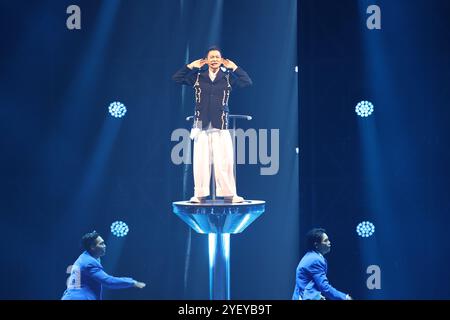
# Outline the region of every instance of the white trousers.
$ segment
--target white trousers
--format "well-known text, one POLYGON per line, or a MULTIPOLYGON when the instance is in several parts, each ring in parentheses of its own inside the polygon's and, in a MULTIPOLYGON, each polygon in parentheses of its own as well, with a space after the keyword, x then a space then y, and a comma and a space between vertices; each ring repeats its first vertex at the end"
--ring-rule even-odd
POLYGON ((211 164, 214 164, 214 171, 216 186, 216 195, 222 197, 230 197, 236 195, 236 187, 233 169, 234 161, 232 140, 229 130, 209 129, 211 130, 201 130, 194 139, 193 171, 194 175, 194 197, 205 197, 210 195, 211 164))

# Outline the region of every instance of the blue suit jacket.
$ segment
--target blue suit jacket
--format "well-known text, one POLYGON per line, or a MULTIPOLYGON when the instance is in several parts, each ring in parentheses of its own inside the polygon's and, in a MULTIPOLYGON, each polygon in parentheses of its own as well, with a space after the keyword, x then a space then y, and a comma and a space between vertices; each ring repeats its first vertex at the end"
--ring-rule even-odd
POLYGON ((339 291, 330 285, 326 275, 327 271, 327 261, 321 254, 315 251, 308 251, 301 260, 296 270, 296 284, 292 298, 294 300, 319 300, 323 297, 327 299, 336 300, 346 300, 346 294, 339 291))
POLYGON ((67 287, 63 295, 62 300, 102 300, 102 287, 104 286, 111 289, 119 289, 133 287, 136 280, 129 278, 119 278, 108 275, 103 269, 100 261, 91 256, 86 250, 78 258, 73 265, 70 276, 68 280, 67 287))

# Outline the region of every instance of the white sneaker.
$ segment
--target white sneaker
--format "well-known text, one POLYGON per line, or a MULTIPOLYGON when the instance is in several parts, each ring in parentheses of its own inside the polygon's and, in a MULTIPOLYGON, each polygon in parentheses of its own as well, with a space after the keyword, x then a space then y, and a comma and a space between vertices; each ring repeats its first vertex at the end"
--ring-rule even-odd
POLYGON ((245 201, 244 198, 236 195, 232 196, 234 197, 225 197, 225 202, 237 203, 241 203, 245 201))
POLYGON ((205 198, 197 197, 193 196, 195 197, 191 197, 190 202, 195 203, 201 203, 205 202, 204 199, 205 198))

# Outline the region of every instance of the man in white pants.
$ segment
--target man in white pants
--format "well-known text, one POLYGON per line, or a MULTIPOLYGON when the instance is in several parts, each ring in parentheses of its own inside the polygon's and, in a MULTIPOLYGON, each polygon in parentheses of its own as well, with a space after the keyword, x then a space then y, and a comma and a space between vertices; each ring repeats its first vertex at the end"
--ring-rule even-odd
MULTIPOLYGON (((231 136, 229 130, 221 130, 212 128, 200 131, 194 139, 194 177, 195 191, 194 198, 204 198, 210 195, 210 185, 211 169, 210 162, 214 163, 214 172, 216 184, 216 195, 220 197, 230 198, 236 202, 244 201, 240 197, 236 196, 236 188, 233 170, 233 149, 231 136)), ((195 199, 190 200, 196 203, 195 199)))
POLYGON ((195 109, 194 124, 191 133, 191 137, 194 141, 194 197, 189 201, 197 203, 203 202, 206 197, 210 195, 211 162, 214 164, 214 170, 217 196, 224 197, 225 201, 237 203, 245 200, 236 194, 236 186, 233 169, 234 162, 232 141, 228 126, 228 116, 229 110, 228 103, 230 94, 233 86, 242 87, 250 86, 252 82, 247 73, 230 60, 222 58, 221 50, 216 47, 212 47, 208 51, 205 59, 198 59, 186 65, 173 76, 173 80, 178 83, 193 86, 195 93, 195 109), (207 69, 201 69, 205 64, 209 65, 207 69))

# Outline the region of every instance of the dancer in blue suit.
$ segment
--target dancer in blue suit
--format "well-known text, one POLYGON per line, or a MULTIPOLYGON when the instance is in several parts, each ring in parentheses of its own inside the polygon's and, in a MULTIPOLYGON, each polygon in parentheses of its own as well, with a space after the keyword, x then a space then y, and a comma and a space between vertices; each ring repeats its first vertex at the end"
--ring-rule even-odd
POLYGON ((294 300, 322 300, 326 299, 335 300, 351 300, 350 295, 344 293, 334 288, 329 282, 327 278, 327 262, 324 256, 331 250, 331 243, 324 229, 320 228, 314 228, 307 233, 307 241, 308 251, 302 258, 296 270, 296 284, 292 298, 294 300))
POLYGON ((82 236, 82 244, 85 250, 74 263, 72 267, 70 276, 67 283, 67 288, 63 295, 62 300, 102 300, 102 290, 103 286, 110 289, 121 289, 135 287, 141 289, 145 287, 145 283, 136 281, 131 278, 121 278, 110 276, 104 271, 100 261, 100 257, 105 255, 106 251, 106 246, 104 241, 100 235, 95 231, 82 236))

